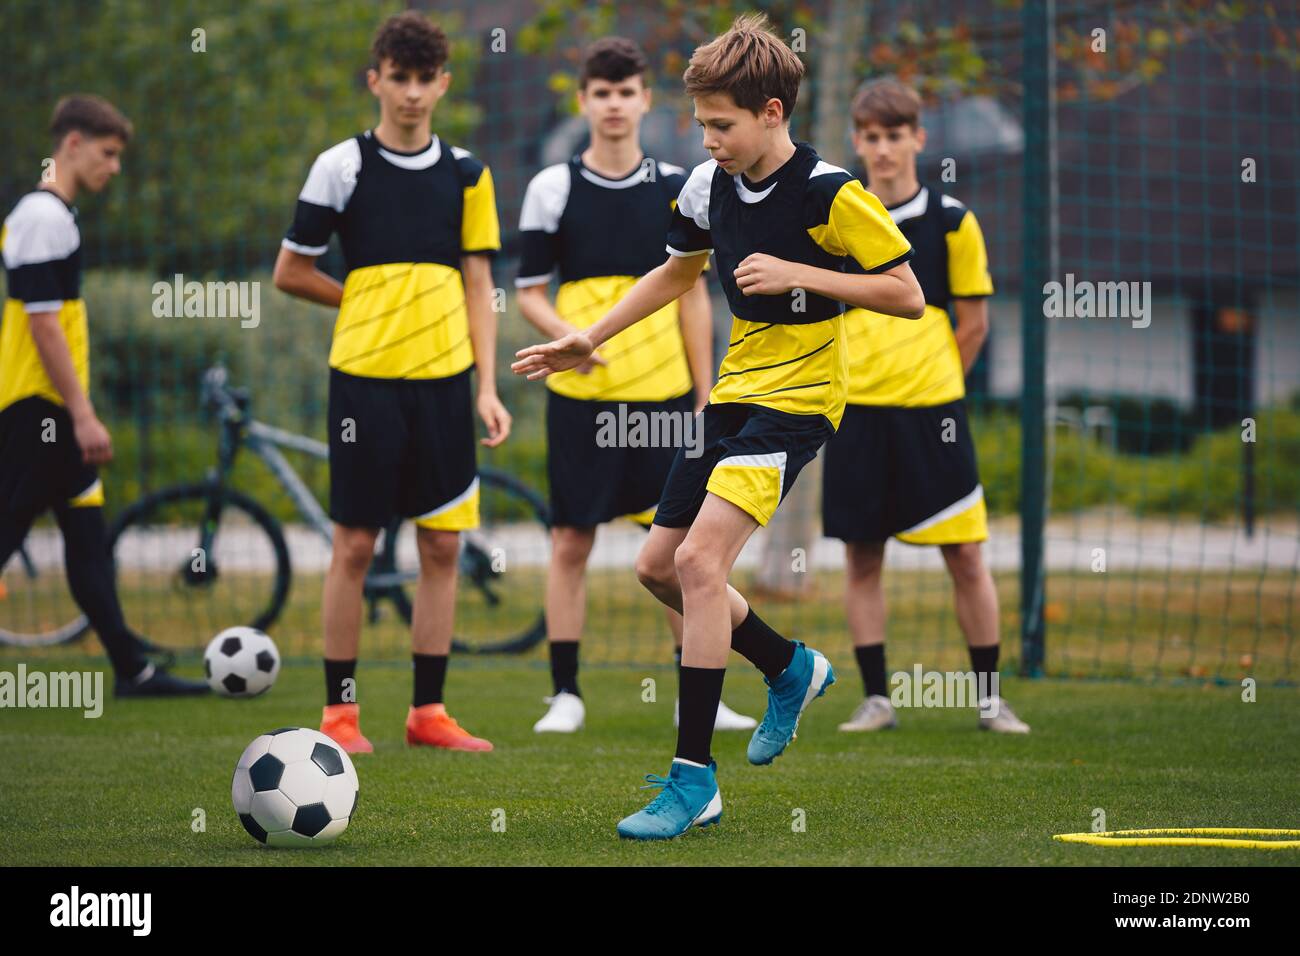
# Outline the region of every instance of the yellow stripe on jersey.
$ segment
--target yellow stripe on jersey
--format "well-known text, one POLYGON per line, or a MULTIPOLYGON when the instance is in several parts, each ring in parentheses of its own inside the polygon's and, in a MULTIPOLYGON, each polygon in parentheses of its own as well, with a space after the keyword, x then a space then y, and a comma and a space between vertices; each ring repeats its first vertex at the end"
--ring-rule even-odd
POLYGON ((939 513, 896 535, 898 540, 915 545, 939 545, 981 542, 988 539, 986 506, 982 486, 977 486, 972 493, 939 513))
POLYGON ((898 259, 910 252, 911 246, 878 198, 864 188, 858 180, 850 179, 839 188, 830 205, 826 223, 807 229, 809 236, 825 251, 838 256, 851 256, 865 270, 869 271, 898 259))
POLYGON ((435 530, 452 531, 470 530, 479 527, 480 519, 480 486, 478 477, 475 477, 468 489, 445 503, 414 519, 417 526, 435 530))
POLYGON ((934 406, 965 397, 965 381, 960 354, 948 313, 928 304, 920 320, 908 321, 862 309, 852 309, 844 316, 849 369, 848 403, 858 405, 909 407, 934 406))
POLYGON ((824 321, 800 325, 757 323, 733 317, 728 349, 719 369, 718 379, 710 394, 710 403, 737 402, 757 404, 794 414, 824 415, 836 429, 842 417, 847 393, 848 367, 844 345, 845 321, 842 315, 824 321))
MULTIPOLYGON (((7 299, 0 323, 0 411, 21 399, 37 396, 63 406, 63 399, 49 378, 31 335, 29 318, 22 301, 7 299)), ((59 322, 67 341, 77 378, 84 393, 89 391, 88 331, 86 308, 83 299, 63 301, 58 314, 59 322)))
POLYGON ((381 378, 441 378, 460 373, 474 362, 460 270, 436 263, 391 263, 355 269, 348 274, 334 330, 329 366, 354 376, 381 378))
POLYGON ((955 298, 992 295, 993 289, 992 279, 988 269, 987 252, 982 232, 973 213, 968 210, 962 218, 957 229, 945 234, 948 254, 948 278, 950 295, 955 298))
POLYGON ((493 182, 490 170, 484 167, 476 183, 463 189, 462 227, 461 248, 467 251, 499 250, 501 245, 493 182))
MULTIPOLYGON (((928 304, 923 317, 912 323, 867 310, 853 309, 845 314, 850 375, 848 402, 857 405, 923 407, 944 404, 965 397, 965 376, 952 324, 946 310, 928 304)), ((956 229, 946 233, 949 293, 954 298, 992 295, 993 289, 982 232, 973 213, 967 210, 956 229)))
MULTIPOLYGON (((674 301, 645 319, 627 328, 601 346, 600 353, 608 365, 595 367, 588 375, 571 370, 546 376, 545 383, 557 394, 581 400, 624 401, 665 401, 691 391, 692 381, 680 329, 678 303, 674 301)), ((555 310, 561 317, 579 329, 585 329, 595 323, 628 292, 638 279, 631 276, 602 276, 562 283, 558 291, 555 310)))

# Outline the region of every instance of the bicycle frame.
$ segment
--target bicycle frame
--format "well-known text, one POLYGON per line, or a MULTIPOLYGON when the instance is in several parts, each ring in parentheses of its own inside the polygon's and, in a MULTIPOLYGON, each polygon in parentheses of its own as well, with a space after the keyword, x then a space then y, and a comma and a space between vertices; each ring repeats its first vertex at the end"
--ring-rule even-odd
MULTIPOLYGON (((247 394, 241 390, 230 390, 225 385, 225 369, 217 365, 204 374, 205 399, 219 410, 221 431, 217 466, 209 472, 209 479, 218 490, 223 487, 240 448, 245 446, 263 462, 288 494, 298 512, 321 536, 327 545, 332 545, 333 523, 314 495, 281 452, 281 448, 299 452, 322 461, 328 461, 329 449, 326 443, 287 431, 246 417, 247 394)), ((419 575, 386 567, 372 567, 366 579, 366 594, 373 595, 415 579, 419 575)), ((212 512, 220 497, 215 495, 204 524, 202 546, 209 549, 218 516, 212 512)))
POLYGON ((208 400, 218 408, 221 430, 217 466, 209 472, 209 479, 219 488, 223 486, 241 446, 245 446, 263 462, 286 491, 298 512, 320 534, 327 544, 332 544, 333 525, 325 511, 305 483, 280 451, 281 447, 324 461, 328 460, 328 447, 325 443, 280 429, 245 417, 244 406, 246 400, 242 394, 232 392, 224 386, 225 370, 217 366, 204 374, 204 387, 208 400))

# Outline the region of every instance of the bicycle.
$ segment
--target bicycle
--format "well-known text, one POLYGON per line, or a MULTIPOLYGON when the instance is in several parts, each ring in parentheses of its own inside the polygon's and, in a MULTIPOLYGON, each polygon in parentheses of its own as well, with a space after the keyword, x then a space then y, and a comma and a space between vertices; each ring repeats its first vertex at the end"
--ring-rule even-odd
MULTIPOLYGON (((158 579, 170 581, 170 596, 180 595, 183 615, 195 621, 203 604, 209 605, 207 634, 238 623, 268 631, 285 608, 292 580, 291 550, 281 523, 263 504, 228 484, 238 453, 246 447, 265 464, 309 529, 330 545, 334 526, 308 486, 285 458, 281 448, 328 461, 327 444, 250 418, 250 390, 227 386, 227 370, 219 364, 204 371, 201 382, 202 403, 218 415, 217 463, 201 481, 180 484, 149 493, 123 510, 110 526, 109 541, 123 603, 158 600, 158 579), (238 586, 220 590, 223 581, 238 586)), ((479 468, 481 528, 462 533, 458 563, 460 600, 481 603, 477 613, 468 615, 477 628, 454 637, 452 646, 461 653, 522 653, 542 640, 546 629, 541 597, 525 596, 519 586, 502 582, 507 552, 544 561, 551 523, 546 501, 524 483, 494 468, 479 468), (526 554, 532 544, 538 555, 526 554)), ((404 587, 419 576, 413 547, 403 547, 401 518, 395 518, 381 533, 363 591, 372 624, 378 619, 378 605, 387 600, 408 625, 414 608, 404 587)), ((67 622, 23 631, 0 626, 0 644, 33 647, 68 643, 84 635, 89 624, 83 616, 67 622)), ((21 573, 34 582, 41 573, 25 547, 19 550, 21 573)), ((145 643, 145 650, 168 656, 170 648, 145 643)))

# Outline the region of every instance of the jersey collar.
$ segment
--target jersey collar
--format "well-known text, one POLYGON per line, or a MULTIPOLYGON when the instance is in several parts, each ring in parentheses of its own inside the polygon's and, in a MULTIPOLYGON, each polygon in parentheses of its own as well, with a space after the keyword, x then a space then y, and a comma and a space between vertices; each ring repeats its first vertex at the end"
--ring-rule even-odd
POLYGON ((436 134, 432 135, 430 143, 420 150, 413 152, 403 152, 391 149, 382 145, 374 135, 372 130, 368 130, 365 135, 373 140, 381 157, 394 165, 404 169, 413 170, 423 170, 435 165, 441 157, 441 146, 439 138, 436 134))
POLYGON ((886 208, 895 224, 920 216, 925 214, 928 207, 929 190, 926 186, 920 185, 917 192, 909 199, 898 204, 886 208))
POLYGON ((600 175, 589 168, 581 158, 581 154, 576 154, 573 159, 582 177, 596 185, 604 188, 619 189, 631 187, 645 181, 650 175, 650 171, 656 166, 655 161, 645 155, 635 168, 625 176, 618 179, 612 179, 600 175))
POLYGON ((795 161, 802 153, 806 155, 814 151, 808 143, 798 142, 795 144, 795 152, 779 167, 759 182, 750 182, 741 172, 733 176, 738 197, 746 203, 756 203, 767 197, 776 186, 795 165, 795 161))

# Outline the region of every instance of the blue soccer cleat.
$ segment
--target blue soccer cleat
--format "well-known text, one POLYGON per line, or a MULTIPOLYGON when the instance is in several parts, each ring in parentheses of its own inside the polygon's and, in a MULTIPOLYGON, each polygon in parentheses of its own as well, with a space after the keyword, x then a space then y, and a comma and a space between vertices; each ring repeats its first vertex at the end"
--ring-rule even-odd
POLYGON ((754 733, 749 744, 747 755, 750 762, 756 765, 768 765, 783 752, 795 736, 801 714, 812 700, 823 695, 826 689, 836 681, 829 660, 818 651, 808 648, 801 642, 796 642, 796 650, 789 666, 773 681, 764 681, 769 684, 768 705, 761 723, 754 733))
POLYGON ((673 761, 669 778, 646 774, 647 785, 643 789, 659 786, 663 788, 651 803, 642 810, 623 819, 616 827, 621 838, 648 840, 673 838, 683 834, 693 826, 704 827, 719 822, 722 811, 722 801, 716 781, 716 761, 706 767, 677 758, 673 761))

